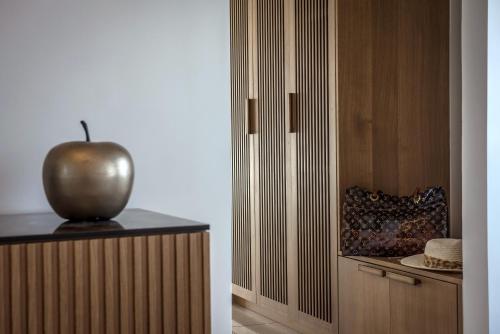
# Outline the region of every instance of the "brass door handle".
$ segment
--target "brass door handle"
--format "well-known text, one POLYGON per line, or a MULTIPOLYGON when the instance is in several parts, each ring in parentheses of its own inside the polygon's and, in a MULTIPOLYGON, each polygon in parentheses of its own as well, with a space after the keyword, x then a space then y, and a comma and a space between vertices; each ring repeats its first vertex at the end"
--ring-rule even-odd
POLYGON ((358 265, 358 271, 359 271, 376 276, 380 277, 384 277, 385 275, 385 271, 379 269, 366 266, 362 265, 358 265))
POLYGON ((296 133, 297 131, 297 94, 295 93, 289 93, 288 96, 288 118, 289 116, 288 125, 288 132, 291 133, 296 133))
POLYGON ((246 100, 246 109, 245 107, 246 115, 246 126, 247 134, 256 134, 257 132, 257 100, 255 99, 250 99, 250 98, 246 100))
POLYGON ((419 284, 420 282, 419 280, 413 277, 401 275, 389 272, 388 271, 387 276, 389 279, 403 283, 414 286, 419 284))

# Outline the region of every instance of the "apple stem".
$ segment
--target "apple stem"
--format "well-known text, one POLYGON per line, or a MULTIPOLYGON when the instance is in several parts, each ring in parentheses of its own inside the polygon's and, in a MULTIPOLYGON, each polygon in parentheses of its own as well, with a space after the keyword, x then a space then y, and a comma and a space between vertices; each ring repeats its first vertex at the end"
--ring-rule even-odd
POLYGON ((90 138, 88 127, 86 122, 82 120, 81 122, 80 122, 82 126, 84 129, 86 137, 86 142, 90 142, 91 141, 90 138))

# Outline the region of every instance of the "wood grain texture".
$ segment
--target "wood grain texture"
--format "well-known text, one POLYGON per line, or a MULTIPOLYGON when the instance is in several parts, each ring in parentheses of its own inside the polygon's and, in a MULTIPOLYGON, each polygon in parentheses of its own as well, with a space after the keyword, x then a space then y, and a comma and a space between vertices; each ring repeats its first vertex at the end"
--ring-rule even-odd
MULTIPOLYGON (((458 330, 457 307, 457 286, 453 284, 447 283, 425 278, 417 277, 420 282, 418 285, 412 285, 396 280, 390 279, 390 295, 391 315, 390 324, 392 333, 406 333, 410 334, 429 333, 456 334, 458 330)), ((405 275, 410 279, 416 277, 412 275, 405 275)))
POLYGON ((210 251, 210 239, 208 233, 202 233, 202 240, 203 246, 202 250, 203 254, 203 292, 204 314, 204 330, 205 334, 210 334, 211 332, 211 292, 210 294, 211 288, 210 251))
POLYGON ((120 333, 120 287, 119 256, 118 239, 104 239, 104 281, 105 313, 106 319, 105 323, 106 333, 120 333))
POLYGON ((459 285, 398 270, 392 268, 369 264, 352 259, 339 257, 340 333, 356 334, 361 333, 372 333, 376 334, 401 333, 415 334, 420 333, 431 333, 458 334, 460 323, 459 297, 462 289, 459 285), (383 277, 360 271, 358 266, 367 266, 386 273, 383 277))
POLYGON ((147 248, 146 237, 135 237, 133 240, 134 275, 134 301, 135 333, 147 333, 149 327, 148 316, 148 267, 147 248))
MULTIPOLYGON (((11 300, 10 295, 11 287, 10 270, 0 270, 0 294, 1 298, 0 307, 0 333, 11 333, 11 300)), ((10 268, 10 246, 0 246, 0 268, 10 268)))
POLYGON ((298 276, 298 289, 299 293, 298 304, 299 310, 305 314, 329 323, 333 320, 332 284, 331 231, 330 200, 329 117, 330 117, 328 76, 329 42, 329 0, 296 0, 295 5, 295 21, 297 109, 297 190, 298 276))
POLYGON ((27 302, 26 279, 27 274, 26 259, 26 245, 13 245, 10 249, 10 265, 11 283, 10 287, 11 309, 11 328, 13 333, 21 333, 19 334, 27 333, 27 302))
POLYGON ((165 334, 175 332, 177 327, 177 296, 176 291, 177 291, 176 268, 176 246, 175 235, 166 235, 162 237, 162 266, 163 288, 162 294, 163 302, 163 326, 165 334))
POLYGON ((449 82, 450 86, 450 195, 449 193, 451 230, 450 237, 455 238, 462 238, 462 49, 461 51, 462 29, 462 5, 461 1, 450 1, 450 48, 449 52, 450 64, 449 82))
POLYGON ((189 269, 190 303, 190 323, 191 333, 203 333, 204 329, 203 312, 204 307, 203 284, 203 242, 201 234, 189 234, 189 269))
POLYGON ((43 257, 43 291, 44 331, 47 333, 59 333, 59 318, 60 314, 59 303, 59 273, 58 268, 59 264, 58 253, 58 243, 46 243, 42 245, 43 257))
POLYGON ((342 204, 344 191, 349 187, 356 185, 372 190, 379 190, 398 195, 410 195, 418 188, 423 189, 432 186, 442 186, 450 195, 450 124, 449 101, 449 0, 338 0, 338 110, 339 184, 342 204))
POLYGON ((189 270, 189 236, 186 234, 176 235, 176 262, 177 306, 177 333, 190 333, 190 298, 189 279, 190 275, 189 270))
POLYGON ((89 240, 82 240, 74 242, 74 254, 75 258, 74 262, 75 266, 75 330, 77 334, 86 334, 90 332, 90 281, 89 270, 90 272, 89 263, 89 240))
POLYGON ((119 261, 120 275, 119 279, 120 283, 120 313, 122 317, 120 330, 123 334, 131 334, 135 332, 134 300, 134 269, 133 246, 133 238, 123 238, 118 240, 119 244, 119 261))
POLYGON ((162 307, 163 306, 162 299, 162 259, 161 236, 149 236, 147 239, 148 274, 148 291, 149 325, 149 333, 152 334, 162 333, 162 316, 163 312, 162 307))
POLYGON ((231 136, 232 148, 232 225, 232 258, 233 264, 232 283, 249 291, 254 291, 253 280, 252 245, 252 232, 251 179, 251 138, 246 132, 246 102, 250 97, 250 79, 249 30, 249 5, 248 0, 230 0, 231 22, 231 39, 230 43, 231 51, 230 61, 231 65, 231 124, 232 132, 231 136))
POLYGON ((44 280, 43 265, 42 248, 40 244, 29 244, 27 247, 27 284, 28 306, 28 332, 35 334, 44 332, 43 324, 44 322, 44 303, 43 294, 44 290, 43 285, 44 280))
POLYGON ((400 258, 371 257, 357 256, 353 256, 351 257, 347 257, 367 264, 372 264, 394 270, 404 272, 438 280, 455 284, 461 286, 463 283, 463 273, 458 273, 433 271, 405 266, 400 263, 400 258))
MULTIPOLYGON (((233 235, 233 260, 239 256, 237 252, 250 241, 250 254, 255 246, 255 272, 250 268, 250 281, 255 283, 249 291, 233 280, 233 294, 255 303, 265 312, 284 315, 297 328, 306 328, 320 332, 336 332, 336 274, 336 243, 331 237, 337 235, 335 206, 330 205, 335 190, 336 169, 335 138, 330 137, 330 127, 335 124, 336 100, 329 95, 335 93, 335 78, 330 71, 329 60, 334 59, 335 48, 330 48, 330 39, 335 42, 335 0, 296 1, 292 0, 247 0, 242 6, 249 11, 240 17, 241 12, 231 11, 231 33, 233 38, 241 37, 239 44, 233 40, 232 56, 248 54, 249 77, 242 78, 238 68, 232 68, 232 87, 249 86, 249 95, 257 101, 258 117, 258 132, 251 137, 253 144, 248 165, 255 180, 249 205, 255 225, 255 241, 251 237, 243 240, 237 234, 233 235), (295 93, 292 105, 288 97, 290 93, 295 93), (258 294, 254 301, 252 292, 258 294), (243 28, 247 29, 246 33, 240 33, 243 28), (288 117, 293 110, 293 117, 288 117)), ((247 272, 245 261, 233 261, 233 274, 247 272)), ((239 230, 238 221, 233 218, 233 232, 239 230)), ((233 157, 233 165, 243 163, 233 157)), ((233 124, 233 132, 238 131, 237 124, 233 124)), ((242 4, 238 0, 231 5, 242 4)), ((233 103, 233 114, 237 111, 233 103)))
MULTIPOLYGON (((370 267, 363 268, 359 262, 340 257, 339 262, 339 320, 339 334, 386 334, 390 333, 389 281, 384 277, 369 271, 370 267)), ((381 269, 374 269, 383 274, 386 273, 381 269)))
POLYGON ((104 333, 105 329, 105 290, 104 261, 104 243, 102 239, 98 239, 96 240, 90 240, 89 245, 90 291, 90 312, 91 332, 97 334, 104 333))
POLYGON ((60 312, 60 329, 61 333, 73 333, 75 330, 75 254, 74 256, 75 243, 71 241, 67 241, 63 242, 60 242, 58 246, 59 254, 59 267, 59 309, 65 312, 60 312))
POLYGON ((122 238, 99 239, 0 246, 0 265, 9 269, 0 271, 0 317, 0 333, 103 333, 111 334, 134 333, 197 333, 210 334, 210 300, 209 234, 204 232, 191 234, 122 238))
POLYGON ((270 0, 268 1, 256 1, 256 39, 253 46, 257 53, 256 77, 258 96, 259 123, 258 144, 256 159, 256 183, 258 183, 255 193, 258 208, 257 223, 258 227, 257 250, 259 267, 258 294, 282 304, 288 304, 287 250, 286 183, 286 137, 287 131, 285 106, 287 95, 285 91, 285 81, 284 0, 270 0))

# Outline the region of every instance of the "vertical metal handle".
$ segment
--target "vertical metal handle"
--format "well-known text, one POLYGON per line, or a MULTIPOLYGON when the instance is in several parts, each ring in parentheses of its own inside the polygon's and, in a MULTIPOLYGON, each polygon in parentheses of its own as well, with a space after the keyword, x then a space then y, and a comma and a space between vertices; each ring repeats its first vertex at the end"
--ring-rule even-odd
POLYGON ((295 93, 289 93, 288 96, 288 107, 289 105, 288 112, 289 117, 288 128, 288 132, 291 133, 296 133, 297 131, 297 94, 295 93))
POLYGON ((257 108, 256 99, 247 99, 246 102, 246 124, 247 134, 256 134, 257 132, 257 108))

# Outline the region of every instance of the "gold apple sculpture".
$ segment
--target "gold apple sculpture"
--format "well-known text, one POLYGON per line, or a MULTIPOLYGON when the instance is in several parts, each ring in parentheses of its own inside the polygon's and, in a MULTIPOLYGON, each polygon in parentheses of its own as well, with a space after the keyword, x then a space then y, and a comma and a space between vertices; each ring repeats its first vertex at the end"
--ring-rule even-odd
POLYGON ((97 221, 110 220, 119 214, 125 207, 130 197, 134 179, 134 165, 130 154, 125 148, 115 143, 107 142, 91 142, 87 125, 85 121, 80 121, 86 133, 86 141, 66 142, 55 147, 48 153, 43 166, 43 182, 46 195, 49 202, 54 211, 61 217, 71 221, 97 221))

